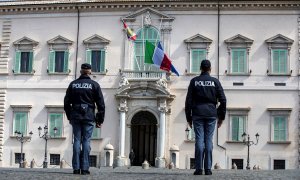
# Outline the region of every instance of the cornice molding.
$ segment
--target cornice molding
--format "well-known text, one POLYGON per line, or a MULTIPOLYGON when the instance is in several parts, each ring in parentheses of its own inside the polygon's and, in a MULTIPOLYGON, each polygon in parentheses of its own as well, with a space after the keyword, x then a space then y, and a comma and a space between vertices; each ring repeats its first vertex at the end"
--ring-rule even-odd
MULTIPOLYGON (((19 3, 10 4, 0 3, 0 14, 16 14, 39 13, 64 13, 77 12, 77 8, 82 12, 88 12, 99 11, 100 8, 102 12, 103 11, 122 11, 127 10, 132 11, 136 11, 142 8, 152 8, 165 11, 192 10, 218 10, 218 5, 217 1, 204 2, 198 1, 193 2, 189 1, 153 1, 126 1, 102 1, 78 2, 74 1, 64 2, 41 3, 43 2, 29 4, 19 2, 19 3)), ((224 1, 219 3, 219 9, 224 11, 229 10, 300 10, 300 1, 255 1, 251 2, 247 1, 234 1, 228 2, 224 1)))

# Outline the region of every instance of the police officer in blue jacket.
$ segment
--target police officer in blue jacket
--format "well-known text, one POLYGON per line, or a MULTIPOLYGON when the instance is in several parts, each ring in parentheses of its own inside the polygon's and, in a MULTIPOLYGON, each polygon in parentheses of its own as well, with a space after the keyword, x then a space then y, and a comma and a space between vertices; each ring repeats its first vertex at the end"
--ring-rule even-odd
POLYGON ((188 123, 190 127, 194 126, 195 136, 195 169, 194 175, 202 175, 204 167, 205 175, 211 175, 212 159, 212 155, 213 145, 212 140, 216 122, 217 120, 217 127, 219 128, 225 118, 226 110, 226 98, 222 87, 218 79, 210 76, 211 68, 211 64, 209 60, 203 60, 200 67, 201 71, 201 75, 194 78, 190 81, 186 98, 185 107, 186 118, 188 123), (220 105, 216 108, 219 101, 220 105))
POLYGON ((73 135, 74 139, 73 148, 73 155, 72 160, 73 174, 80 174, 85 175, 90 174, 89 169, 90 143, 91 138, 94 126, 94 123, 96 123, 96 128, 100 128, 104 120, 105 110, 105 106, 102 92, 99 84, 91 79, 89 76, 91 73, 91 65, 86 63, 81 65, 81 76, 77 79, 71 82, 67 89, 66 94, 64 100, 64 109, 66 113, 68 119, 73 128, 73 135), (95 117, 95 112, 96 106, 98 110, 95 117))

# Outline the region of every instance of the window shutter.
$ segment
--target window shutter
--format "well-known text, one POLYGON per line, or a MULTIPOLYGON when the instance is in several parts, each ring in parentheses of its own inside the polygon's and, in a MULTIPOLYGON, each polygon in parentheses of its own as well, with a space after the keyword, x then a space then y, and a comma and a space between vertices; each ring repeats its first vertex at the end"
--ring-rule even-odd
POLYGON ((23 112, 16 112, 15 114, 14 129, 15 131, 19 131, 25 135, 25 134, 27 131, 27 113, 23 112))
POLYGON ((239 123, 238 121, 238 129, 239 127, 238 132, 238 140, 240 141, 242 139, 242 135, 244 132, 245 131, 244 127, 245 123, 245 118, 242 116, 241 115, 238 119, 239 123))
POLYGON ((287 50, 281 50, 280 53, 280 57, 279 55, 280 59, 280 72, 283 73, 287 73, 287 50))
POLYGON ((279 139, 279 123, 280 119, 278 117, 274 117, 274 141, 278 141, 279 139))
POLYGON ((99 51, 101 52, 100 61, 100 72, 105 72, 105 51, 103 50, 99 51))
POLYGON ((91 61, 92 57, 92 51, 90 50, 86 50, 86 62, 90 64, 92 64, 92 59, 91 61))
POLYGON ((55 127, 56 115, 54 114, 50 114, 50 120, 49 124, 50 124, 49 128, 50 136, 53 137, 54 137, 54 133, 53 128, 55 127))
POLYGON ((232 50, 232 73, 237 73, 239 70, 239 55, 238 51, 234 50, 232 50))
POLYGON ((238 133, 239 127, 239 120, 237 116, 232 116, 232 139, 233 141, 237 141, 239 140, 238 136, 239 132, 238 133))
POLYGON ((64 72, 67 73, 69 72, 68 63, 69 65, 69 51, 65 51, 64 54, 64 72))
POLYGON ((30 51, 29 54, 29 59, 28 72, 31 73, 32 73, 33 67, 33 51, 30 51))
POLYGON ((54 52, 53 50, 49 52, 49 57, 48 72, 50 73, 54 73, 55 71, 55 50, 54 52))
POLYGON ((279 140, 285 141, 286 139, 286 118, 283 116, 282 116, 278 119, 280 119, 279 124, 279 140))
POLYGON ((246 62, 246 51, 244 50, 240 50, 239 53, 239 68, 238 72, 243 73, 245 73, 245 69, 247 68, 245 68, 246 62))
POLYGON ((14 73, 20 73, 21 58, 21 51, 16 51, 15 56, 15 62, 14 69, 14 73))
POLYGON ((279 65, 280 67, 279 60, 279 51, 277 50, 273 50, 273 73, 279 73, 280 72, 279 65))

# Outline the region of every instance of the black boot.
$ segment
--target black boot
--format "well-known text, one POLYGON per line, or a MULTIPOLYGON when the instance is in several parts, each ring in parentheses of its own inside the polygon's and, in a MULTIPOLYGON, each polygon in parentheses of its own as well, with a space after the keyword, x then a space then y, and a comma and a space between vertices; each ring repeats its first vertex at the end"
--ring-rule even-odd
POLYGON ((194 173, 194 175, 202 175, 203 172, 202 169, 196 169, 194 173))

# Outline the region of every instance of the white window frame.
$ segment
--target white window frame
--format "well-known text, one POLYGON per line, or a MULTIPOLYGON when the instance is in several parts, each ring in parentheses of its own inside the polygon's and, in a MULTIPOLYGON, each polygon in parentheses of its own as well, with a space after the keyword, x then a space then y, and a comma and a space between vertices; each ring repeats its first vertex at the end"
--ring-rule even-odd
POLYGON ((85 62, 92 64, 89 62, 88 61, 87 52, 88 50, 93 51, 103 51, 104 53, 104 71, 97 72, 93 72, 92 70, 92 74, 95 74, 104 75, 108 72, 107 67, 107 53, 108 45, 110 44, 110 40, 107 39, 103 37, 96 34, 94 34, 94 35, 82 41, 85 46, 85 54, 86 54, 85 58, 85 62))
POLYGON ((28 136, 29 128, 30 128, 29 126, 30 122, 29 124, 30 118, 30 110, 32 107, 32 105, 11 105, 12 110, 13 108, 12 119, 12 126, 11 130, 12 128, 11 136, 13 137, 17 136, 15 134, 15 113, 22 112, 28 113, 27 114, 26 131, 23 135, 26 136, 28 136))
POLYGON ((243 143, 242 138, 241 141, 233 141, 232 138, 232 125, 233 127, 232 118, 234 116, 244 116, 245 118, 245 123, 244 125, 245 133, 248 133, 248 129, 249 115, 250 107, 229 107, 227 108, 228 114, 227 112, 229 121, 228 125, 228 129, 229 128, 227 141, 225 142, 230 143, 243 143))
POLYGON ((294 41, 294 40, 291 39, 280 34, 277 34, 277 35, 270 38, 264 41, 267 43, 269 52, 269 69, 267 70, 267 74, 271 76, 273 75, 278 76, 290 76, 292 73, 290 62, 290 53, 291 47, 294 41), (287 50, 287 65, 286 63, 287 68, 287 72, 285 73, 277 73, 273 72, 273 50, 275 50, 276 49, 282 49, 287 50))
POLYGON ((270 137, 268 143, 272 144, 273 143, 275 144, 280 143, 287 144, 292 143, 289 140, 289 128, 290 116, 292 109, 293 108, 268 108, 268 110, 270 113, 270 137), (286 116, 286 140, 284 141, 275 141, 274 138, 274 117, 277 116, 286 116))
POLYGON ((186 69, 186 75, 198 75, 200 72, 200 65, 199 68, 199 72, 192 72, 192 50, 198 49, 202 49, 206 51, 206 54, 205 59, 209 58, 208 57, 210 46, 213 41, 210 39, 200 34, 197 34, 193 36, 184 40, 184 41, 186 44, 189 55, 188 58, 188 69, 186 69))
POLYGON ((224 70, 227 75, 248 76, 252 73, 251 72, 249 64, 250 59, 249 58, 251 47, 254 41, 251 39, 239 34, 236 35, 224 41, 227 45, 228 59, 228 66, 229 72, 228 70, 224 70), (245 49, 246 51, 246 67, 245 72, 233 72, 232 69, 232 49, 245 49))

